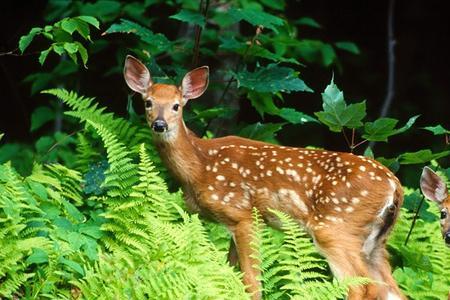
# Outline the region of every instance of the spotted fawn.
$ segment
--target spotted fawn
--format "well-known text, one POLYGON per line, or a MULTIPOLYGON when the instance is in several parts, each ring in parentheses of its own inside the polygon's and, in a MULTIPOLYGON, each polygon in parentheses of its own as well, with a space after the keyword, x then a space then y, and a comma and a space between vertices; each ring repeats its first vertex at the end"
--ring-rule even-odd
POLYGON ((348 299, 404 299, 392 275, 385 248, 386 239, 398 215, 403 199, 402 187, 398 180, 387 168, 372 159, 347 153, 280 146, 234 136, 209 139, 200 139, 186 127, 182 117, 184 107, 188 100, 200 97, 208 86, 209 69, 205 66, 193 70, 185 75, 180 86, 154 83, 146 66, 132 56, 127 56, 124 69, 125 81, 132 90, 141 94, 144 101, 147 121, 152 130, 153 140, 165 165, 182 186, 187 207, 192 211, 212 218, 226 225, 231 233, 245 284, 253 299, 261 299, 261 284, 257 279, 259 270, 251 266, 257 263, 251 254, 252 209, 256 208, 267 224, 278 228, 280 223, 270 210, 277 210, 288 214, 308 231, 318 249, 327 259, 331 269, 336 277, 360 276, 374 279, 369 285, 353 287, 349 290, 348 299))

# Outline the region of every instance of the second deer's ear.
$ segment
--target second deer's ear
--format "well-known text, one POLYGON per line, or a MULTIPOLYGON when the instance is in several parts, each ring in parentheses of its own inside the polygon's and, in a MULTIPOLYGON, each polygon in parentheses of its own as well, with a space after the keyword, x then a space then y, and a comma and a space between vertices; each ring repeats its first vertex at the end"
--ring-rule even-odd
POLYGON ((197 98, 201 96, 207 88, 209 80, 209 70, 208 66, 202 66, 191 71, 185 75, 182 81, 182 87, 181 85, 182 94, 184 101, 197 98))
POLYGON ((434 172, 430 168, 426 167, 423 170, 420 181, 420 186, 423 194, 429 199, 438 203, 440 203, 448 197, 448 191, 445 182, 434 172))
POLYGON ((153 85, 152 84, 151 76, 149 71, 145 65, 142 62, 130 55, 127 55, 125 62, 124 68, 123 72, 125 80, 130 89, 143 95, 145 95, 149 86, 153 85))

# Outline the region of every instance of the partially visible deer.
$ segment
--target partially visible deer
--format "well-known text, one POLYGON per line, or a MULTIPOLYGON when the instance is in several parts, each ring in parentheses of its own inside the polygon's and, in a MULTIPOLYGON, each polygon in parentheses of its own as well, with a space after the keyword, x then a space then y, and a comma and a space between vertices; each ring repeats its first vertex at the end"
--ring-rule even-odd
POLYGON ((439 207, 440 211, 440 219, 441 229, 442 235, 446 245, 450 248, 450 198, 445 181, 432 170, 428 167, 425 167, 423 170, 420 181, 420 185, 423 195, 427 198, 437 203, 439 207))
POLYGON ((385 248, 386 239, 398 215, 403 199, 402 187, 397 178, 386 168, 379 163, 366 157, 345 153, 280 146, 233 136, 210 139, 199 139, 186 127, 182 116, 184 107, 188 100, 200 97, 208 86, 209 69, 205 66, 193 70, 186 74, 180 86, 154 83, 148 70, 140 61, 127 55, 124 70, 124 77, 129 87, 143 96, 147 121, 152 130, 153 139, 163 161, 181 185, 187 205, 192 211, 214 218, 228 227, 235 243, 240 267, 244 274, 243 281, 254 300, 261 298, 261 285, 257 279, 258 271, 251 266, 257 262, 251 255, 252 208, 256 207, 267 223, 273 226, 279 226, 279 220, 271 213, 271 209, 281 211, 289 215, 308 230, 321 253, 326 257, 333 272, 339 278, 350 276, 363 276, 374 280, 371 284, 350 288, 347 299, 404 299, 392 275, 385 248))

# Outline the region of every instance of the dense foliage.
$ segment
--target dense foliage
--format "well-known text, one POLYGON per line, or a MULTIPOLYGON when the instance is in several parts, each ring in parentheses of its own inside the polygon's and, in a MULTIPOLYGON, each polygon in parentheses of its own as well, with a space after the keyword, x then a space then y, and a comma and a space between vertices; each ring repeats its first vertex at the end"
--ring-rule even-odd
MULTIPOLYGON (((106 75, 121 73, 124 56, 130 52, 147 64, 155 81, 176 83, 191 68, 201 64, 214 65, 206 102, 194 101, 185 112, 185 120, 199 135, 209 138, 226 133, 277 143, 276 134, 287 126, 316 125, 315 129, 342 133, 350 152, 371 142, 388 142, 389 138, 413 130, 418 114, 405 121, 392 118, 380 118, 368 121, 365 101, 349 102, 335 82, 337 76, 330 74, 331 82, 317 98, 322 100, 322 110, 308 114, 290 107, 285 95, 291 93, 315 93, 299 75, 304 64, 319 68, 339 66, 338 55, 359 55, 359 48, 348 40, 330 43, 301 36, 299 29, 305 26, 320 28, 316 20, 306 17, 291 21, 284 15, 285 1, 160 1, 126 2, 100 0, 92 3, 49 1, 45 25, 33 28, 17 42, 21 53, 43 46, 37 59, 46 68, 27 77, 33 94, 41 92, 49 101, 33 113, 30 130, 41 135, 33 145, 10 143, 0 145, 0 298, 119 299, 247 299, 239 270, 228 265, 226 258, 230 237, 224 226, 186 214, 181 193, 166 171, 152 145, 150 132, 137 107, 129 96, 126 117, 121 117, 100 106, 95 98, 85 98, 80 78, 97 67, 90 56, 112 51, 117 53, 117 65, 102 71, 106 75), (235 122, 242 106, 250 106, 260 117, 252 123, 235 122), (174 12, 166 15, 149 16, 148 12, 156 8, 174 12), (54 131, 48 127, 54 122, 54 131)), ((343 299, 349 285, 367 283, 365 278, 350 278, 341 283, 332 278, 326 262, 317 252, 308 236, 292 219, 277 212, 285 231, 280 232, 265 226, 254 211, 254 247, 260 261, 265 299, 311 298, 316 299, 343 299)), ((404 208, 389 242, 394 274, 404 292, 413 299, 443 299, 448 294, 450 285, 450 252, 441 239, 436 207, 426 203, 420 208, 416 225, 407 244, 405 242, 421 198, 418 191, 408 188, 404 208)), ((440 151, 432 152, 428 146, 415 152, 399 153, 390 158, 375 157, 395 172, 404 165, 413 165, 417 170, 429 162, 443 177, 450 178, 450 169, 441 168, 438 160, 450 156, 444 145, 440 151)), ((448 137, 449 130, 440 125, 432 124, 424 128, 436 135, 448 137)), ((365 147, 364 155, 374 157, 371 147, 365 147)))

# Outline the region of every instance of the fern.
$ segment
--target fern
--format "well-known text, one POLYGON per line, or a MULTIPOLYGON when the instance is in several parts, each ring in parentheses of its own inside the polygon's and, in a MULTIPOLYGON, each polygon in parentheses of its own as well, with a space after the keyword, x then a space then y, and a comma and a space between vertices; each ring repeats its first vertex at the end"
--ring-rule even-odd
MULTIPOLYGON (((442 299, 446 298, 449 292, 450 282, 450 267, 447 262, 450 261, 450 252, 444 243, 440 234, 440 226, 438 222, 426 222, 421 219, 417 220, 416 225, 407 245, 404 245, 405 239, 409 231, 414 213, 402 208, 401 216, 398 221, 391 236, 388 244, 394 257, 394 261, 398 266, 394 271, 394 276, 405 294, 414 299, 442 299)), ((433 206, 429 208, 433 214, 438 214, 437 208, 433 206)))
POLYGON ((264 226, 258 214, 254 212, 254 237, 252 245, 253 251, 257 253, 261 264, 263 291, 266 299, 300 299, 308 295, 308 299, 338 299, 345 298, 348 292, 348 288, 353 285, 367 284, 371 280, 363 278, 348 278, 342 281, 332 280, 328 274, 328 270, 326 260, 319 255, 311 241, 311 239, 306 233, 292 218, 281 212, 273 211, 274 215, 279 218, 282 224, 282 233, 270 228, 264 226))

